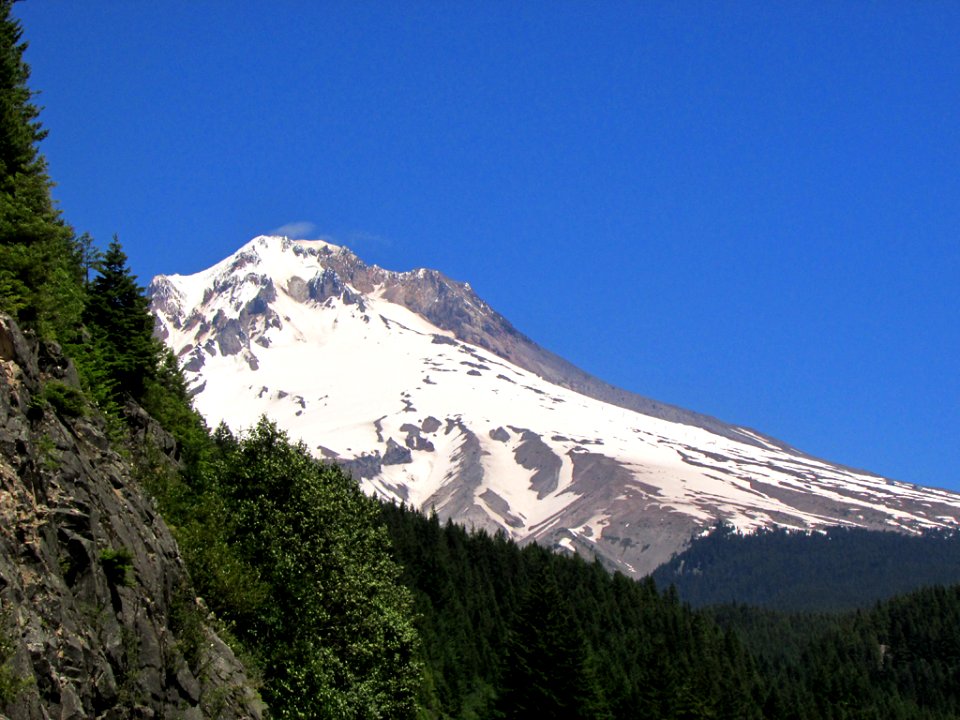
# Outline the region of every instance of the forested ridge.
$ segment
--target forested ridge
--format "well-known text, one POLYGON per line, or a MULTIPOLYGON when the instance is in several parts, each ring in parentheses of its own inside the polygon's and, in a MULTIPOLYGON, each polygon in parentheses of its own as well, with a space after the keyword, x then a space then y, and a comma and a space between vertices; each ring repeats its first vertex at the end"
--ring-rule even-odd
MULTIPOLYGON (((470 531, 403 507, 380 504, 364 495, 346 472, 318 461, 266 419, 238 435, 223 426, 211 431, 191 406, 177 362, 154 337, 146 300, 116 237, 101 252, 91 237, 76 234, 54 207, 45 163, 37 148, 43 133, 29 87, 21 26, 12 18, 10 0, 0 1, 0 309, 45 342, 60 344, 77 369, 76 381, 47 379, 39 402, 60 415, 97 417, 108 426, 113 447, 133 468, 176 538, 194 587, 221 632, 258 681, 272 718, 944 718, 960 716, 960 589, 934 586, 848 614, 793 615, 739 605, 705 611, 690 609, 675 588, 659 589, 651 579, 637 582, 576 557, 559 556, 533 544, 522 548, 502 536, 470 531), (157 441, 172 436, 172 447, 157 441)), ((0 712, 10 713, 22 688, 0 641, 0 712)), ((120 550, 108 562, 120 584, 130 582, 120 550)), ((177 622, 186 627, 199 618, 187 611, 177 622)), ((133 705, 112 708, 133 717, 133 705)))
POLYGON ((762 717, 757 701, 765 691, 749 657, 733 634, 724 632, 706 616, 681 605, 674 592, 659 593, 651 580, 638 582, 577 557, 560 556, 533 544, 521 548, 501 534, 471 533, 458 526, 400 507, 385 504, 382 509, 406 583, 413 589, 427 672, 423 703, 429 717, 547 717, 551 718, 708 717, 737 718, 762 717))
POLYGON ((877 601, 928 586, 960 583, 960 532, 931 529, 919 535, 836 527, 810 533, 782 529, 765 529, 749 535, 720 524, 708 534, 694 539, 688 548, 655 571, 653 577, 661 587, 674 585, 682 599, 697 608, 733 602, 790 611, 836 611, 870 607, 877 601))

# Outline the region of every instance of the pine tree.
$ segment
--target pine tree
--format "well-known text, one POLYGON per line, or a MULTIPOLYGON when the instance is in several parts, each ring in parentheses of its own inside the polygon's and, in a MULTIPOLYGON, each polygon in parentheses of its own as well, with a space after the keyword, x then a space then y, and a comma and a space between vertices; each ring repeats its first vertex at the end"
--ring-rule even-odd
POLYGON ((38 119, 39 109, 32 101, 32 93, 27 84, 30 71, 23 59, 26 43, 22 41, 22 27, 13 17, 11 0, 0 0, 0 309, 12 314, 25 324, 36 328, 46 337, 62 336, 74 330, 81 311, 83 298, 70 227, 64 224, 55 208, 50 194, 51 184, 44 159, 36 147, 45 135, 38 119))
POLYGON ((591 717, 604 717, 606 713, 588 655, 587 645, 560 590, 548 559, 542 558, 539 563, 522 599, 508 641, 501 695, 496 705, 500 718, 532 717, 561 720, 591 717))
POLYGON ((127 258, 116 235, 104 254, 98 269, 100 273, 89 288, 84 320, 93 336, 94 342, 103 349, 103 357, 118 400, 127 395, 138 401, 143 397, 147 384, 156 376, 161 357, 161 345, 153 336, 154 321, 149 312, 149 302, 127 265, 127 258))

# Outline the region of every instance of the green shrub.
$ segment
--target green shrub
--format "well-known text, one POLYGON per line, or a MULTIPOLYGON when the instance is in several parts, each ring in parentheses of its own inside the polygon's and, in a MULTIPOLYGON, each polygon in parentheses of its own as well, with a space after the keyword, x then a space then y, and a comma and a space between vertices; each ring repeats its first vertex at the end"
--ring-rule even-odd
POLYGON ((0 707, 4 707, 16 700, 19 695, 34 682, 33 677, 24 677, 17 675, 12 666, 15 653, 15 644, 7 628, 12 624, 9 608, 5 608, 0 615, 0 707))
POLYGON ((117 549, 107 548, 100 552, 100 560, 108 581, 114 586, 132 587, 134 583, 134 577, 132 563, 132 555, 128 549, 122 547, 117 549))
POLYGON ((87 402, 82 392, 76 388, 59 381, 51 380, 44 384, 42 391, 42 398, 60 415, 66 417, 82 417, 87 415, 87 402))

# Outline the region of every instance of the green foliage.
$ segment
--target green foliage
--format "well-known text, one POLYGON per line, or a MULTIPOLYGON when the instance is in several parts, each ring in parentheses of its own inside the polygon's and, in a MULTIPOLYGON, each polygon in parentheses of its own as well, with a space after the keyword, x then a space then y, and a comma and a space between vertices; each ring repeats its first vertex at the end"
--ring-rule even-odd
POLYGON ((149 302, 127 265, 127 258, 118 240, 114 236, 98 267, 99 274, 90 286, 83 319, 92 336, 92 340, 100 349, 98 360, 102 363, 111 382, 114 399, 118 401, 127 396, 139 401, 143 396, 150 381, 156 377, 162 354, 162 347, 153 336, 153 319, 149 312, 149 302))
MULTIPOLYGON (((170 618, 169 625, 171 630, 177 638, 177 647, 193 672, 199 672, 204 646, 207 639, 203 616, 195 601, 192 589, 186 586, 180 586, 175 589, 170 604, 170 618)), ((168 672, 176 672, 176 667, 169 667, 168 672)))
POLYGON ((56 380, 50 380, 43 385, 41 398, 46 402, 60 415, 66 417, 84 417, 87 413, 87 402, 82 392, 76 388, 56 380))
POLYGON ((255 566, 244 559, 231 541, 236 529, 228 503, 214 492, 198 495, 182 495, 180 502, 188 508, 180 513, 181 523, 176 526, 176 535, 185 559, 201 595, 209 599, 212 605, 227 622, 229 628, 243 633, 243 629, 255 623, 261 609, 271 604, 272 589, 255 566))
POLYGON ((141 401, 142 405, 177 441, 180 461, 186 473, 191 477, 198 477, 213 447, 209 431, 203 418, 193 409, 182 372, 173 354, 168 350, 158 355, 158 362, 151 377, 144 383, 145 388, 141 401))
POLYGON ((258 581, 253 587, 269 588, 269 594, 254 593, 240 613, 225 605, 214 608, 232 622, 238 637, 256 650, 264 670, 264 695, 277 717, 292 718, 356 717, 412 717, 420 670, 414 659, 416 634, 409 620, 409 595, 397 582, 400 570, 388 555, 389 541, 381 525, 376 504, 361 493, 355 482, 338 469, 316 462, 302 445, 293 445, 274 425, 264 420, 239 442, 222 435, 215 479, 231 520, 225 547, 236 548, 240 561, 258 581))
POLYGON ((47 174, 45 161, 36 146, 45 134, 38 120, 39 111, 32 101, 32 94, 27 85, 30 69, 22 59, 25 49, 20 24, 12 18, 10 0, 3 0, 0 4, 0 310, 11 313, 24 325, 36 327, 44 337, 64 337, 73 332, 82 309, 83 295, 80 273, 72 245, 72 231, 62 222, 50 196, 51 182, 47 174))
POLYGON ((44 467, 51 472, 55 471, 59 468, 61 459, 60 453, 53 438, 46 434, 37 437, 37 451, 44 467))
MULTIPOLYGON (((766 647, 756 636, 747 642, 760 646, 765 674, 769 679, 764 705, 769 717, 843 719, 858 718, 954 718, 960 716, 960 588, 932 587, 876 605, 872 610, 821 618, 808 626, 810 632, 799 651, 779 652, 775 646, 777 638, 770 638, 766 647)), ((738 615, 728 617, 734 626, 748 622, 741 630, 747 637, 756 631, 756 623, 749 622, 749 611, 741 609, 738 615)))
POLYGON ((118 671, 115 675, 117 682, 117 704, 121 707, 132 708, 142 703, 143 697, 143 690, 139 682, 141 672, 140 653, 140 640, 135 630, 123 624, 120 629, 120 645, 122 649, 122 663, 118 671))
MULTIPOLYGON (((397 580, 401 569, 393 562, 376 503, 362 494, 354 481, 336 468, 318 463, 302 445, 293 445, 273 424, 263 421, 247 435, 236 438, 224 427, 195 447, 182 475, 160 463, 142 468, 148 486, 158 499, 162 513, 172 526, 196 587, 244 653, 252 657, 263 678, 262 693, 276 718, 413 717, 421 669, 416 659, 417 637, 411 622, 410 596, 397 580)), ((200 432, 186 420, 188 414, 170 413, 178 418, 181 437, 200 432)), ((168 412, 173 408, 173 395, 167 395, 168 412)))
POLYGON ((131 587, 136 583, 132 564, 133 556, 127 548, 121 547, 119 548, 106 548, 99 554, 99 559, 109 583, 115 587, 131 587))
MULTIPOLYGON (((13 2, 4 0, 0 5, 0 108, 0 169, 7 178, 2 186, 5 191, 15 182, 17 175, 24 174, 35 176, 45 172, 45 165, 35 147, 45 135, 38 120, 39 110, 32 102, 32 93, 26 85, 31 71, 21 58, 26 48, 19 22, 13 19, 11 14, 13 2)), ((41 214, 47 204, 45 194, 41 191, 33 198, 33 214, 41 214)))
POLYGON ((762 666, 780 663, 799 663, 802 655, 812 640, 838 628, 842 616, 832 613, 785 612, 741 604, 708 607, 704 610, 717 624, 736 633, 746 648, 762 666))
POLYGON ((117 399, 119 395, 116 388, 116 383, 111 376, 106 358, 106 348, 95 342, 86 330, 83 335, 72 341, 63 344, 64 353, 73 360, 79 375, 84 394, 107 420, 111 436, 115 439, 121 438, 123 429, 120 423, 121 406, 117 399))
POLYGON ((435 515, 428 518, 402 507, 386 505, 382 509, 399 560, 405 565, 404 581, 413 590, 428 679, 420 703, 427 718, 562 717, 619 718, 704 716, 735 719, 762 717, 753 696, 764 690, 751 659, 733 636, 728 636, 707 618, 681 606, 674 593, 660 594, 651 582, 636 582, 579 559, 560 556, 533 545, 520 549, 502 534, 470 533, 454 524, 441 525, 435 515))
POLYGON ((416 601, 427 678, 420 703, 422 718, 565 717, 618 718, 768 718, 772 720, 851 720, 855 718, 929 720, 960 717, 960 587, 927 589, 849 614, 786 614, 741 605, 714 609, 708 614, 682 606, 674 589, 659 593, 651 580, 635 582, 578 559, 555 556, 533 545, 520 549, 503 537, 465 531, 400 507, 384 506, 382 510, 416 601))
POLYGON ((543 719, 592 718, 607 715, 600 697, 600 688, 588 662, 589 652, 585 639, 574 618, 572 608, 559 588, 556 576, 547 562, 540 562, 533 566, 529 582, 525 583, 518 608, 509 625, 505 648, 505 659, 497 705, 497 715, 506 718, 535 716, 543 719))
POLYGON ((33 683, 33 677, 24 677, 17 674, 13 667, 13 662, 16 648, 9 629, 12 623, 9 608, 4 608, 0 615, 0 709, 16 700, 23 691, 30 687, 33 683))
POLYGON ((10 659, 5 659, 0 666, 0 707, 3 707, 13 702, 25 690, 32 685, 31 679, 19 677, 12 669, 10 659))
POLYGON ((96 247, 94 239, 89 233, 84 233, 75 239, 73 245, 73 253, 74 265, 78 270, 80 274, 79 276, 84 286, 88 286, 91 280, 91 273, 95 271, 100 265, 103 260, 103 252, 96 247))

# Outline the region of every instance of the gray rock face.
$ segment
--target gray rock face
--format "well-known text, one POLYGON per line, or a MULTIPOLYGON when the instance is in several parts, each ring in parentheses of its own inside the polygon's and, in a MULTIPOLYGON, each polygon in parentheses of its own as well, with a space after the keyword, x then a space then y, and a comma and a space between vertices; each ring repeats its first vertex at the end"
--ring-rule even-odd
MULTIPOLYGON (((42 382, 75 382, 75 373, 55 347, 42 348, 24 336, 10 318, 0 315, 0 634, 12 651, 0 660, 22 689, 0 712, 13 720, 39 720, 49 718, 162 718, 185 717, 261 718, 265 710, 240 662, 206 623, 184 623, 185 616, 206 617, 207 613, 195 596, 174 539, 133 478, 130 464, 113 450, 97 416, 66 416, 41 400, 42 382)), ((177 445, 145 412, 131 407, 137 437, 148 440, 174 461, 177 445)))
POLYGON ((383 464, 379 451, 371 454, 363 454, 355 458, 347 460, 338 460, 338 464, 347 472, 356 479, 363 479, 375 477, 381 472, 383 464))
POLYGON ((405 444, 408 449, 421 451, 434 452, 435 448, 432 442, 421 434, 422 428, 409 423, 401 426, 400 430, 406 433, 405 444))
POLYGON ((435 433, 443 424, 435 417, 429 416, 424 419, 421 425, 421 430, 426 433, 435 433))
POLYGON ((495 429, 489 431, 490 438, 496 441, 505 443, 509 441, 511 436, 506 429, 501 426, 495 429))
POLYGON ((343 284, 338 275, 334 270, 326 269, 308 282, 309 298, 319 303, 331 297, 341 297, 345 289, 343 284))
POLYGON ((423 508, 432 508, 443 518, 453 518, 466 526, 496 532, 499 526, 477 502, 477 492, 484 480, 484 470, 482 464, 483 451, 476 435, 461 423, 447 418, 447 432, 457 431, 460 436, 459 446, 452 457, 457 467, 457 480, 440 488, 423 503, 423 508))
POLYGON ((383 456, 382 464, 386 465, 407 464, 412 462, 412 456, 410 448, 399 445, 392 437, 387 442, 386 447, 386 451, 383 456))
POLYGON ((295 300, 300 303, 306 302, 310 296, 310 290, 306 281, 302 278, 298 276, 294 276, 289 279, 286 289, 287 293, 295 300))
POLYGON ((531 481, 531 488, 536 490, 540 499, 557 489, 562 462, 538 435, 528 430, 523 430, 521 434, 522 441, 515 451, 515 457, 518 464, 526 469, 535 471, 531 481))

